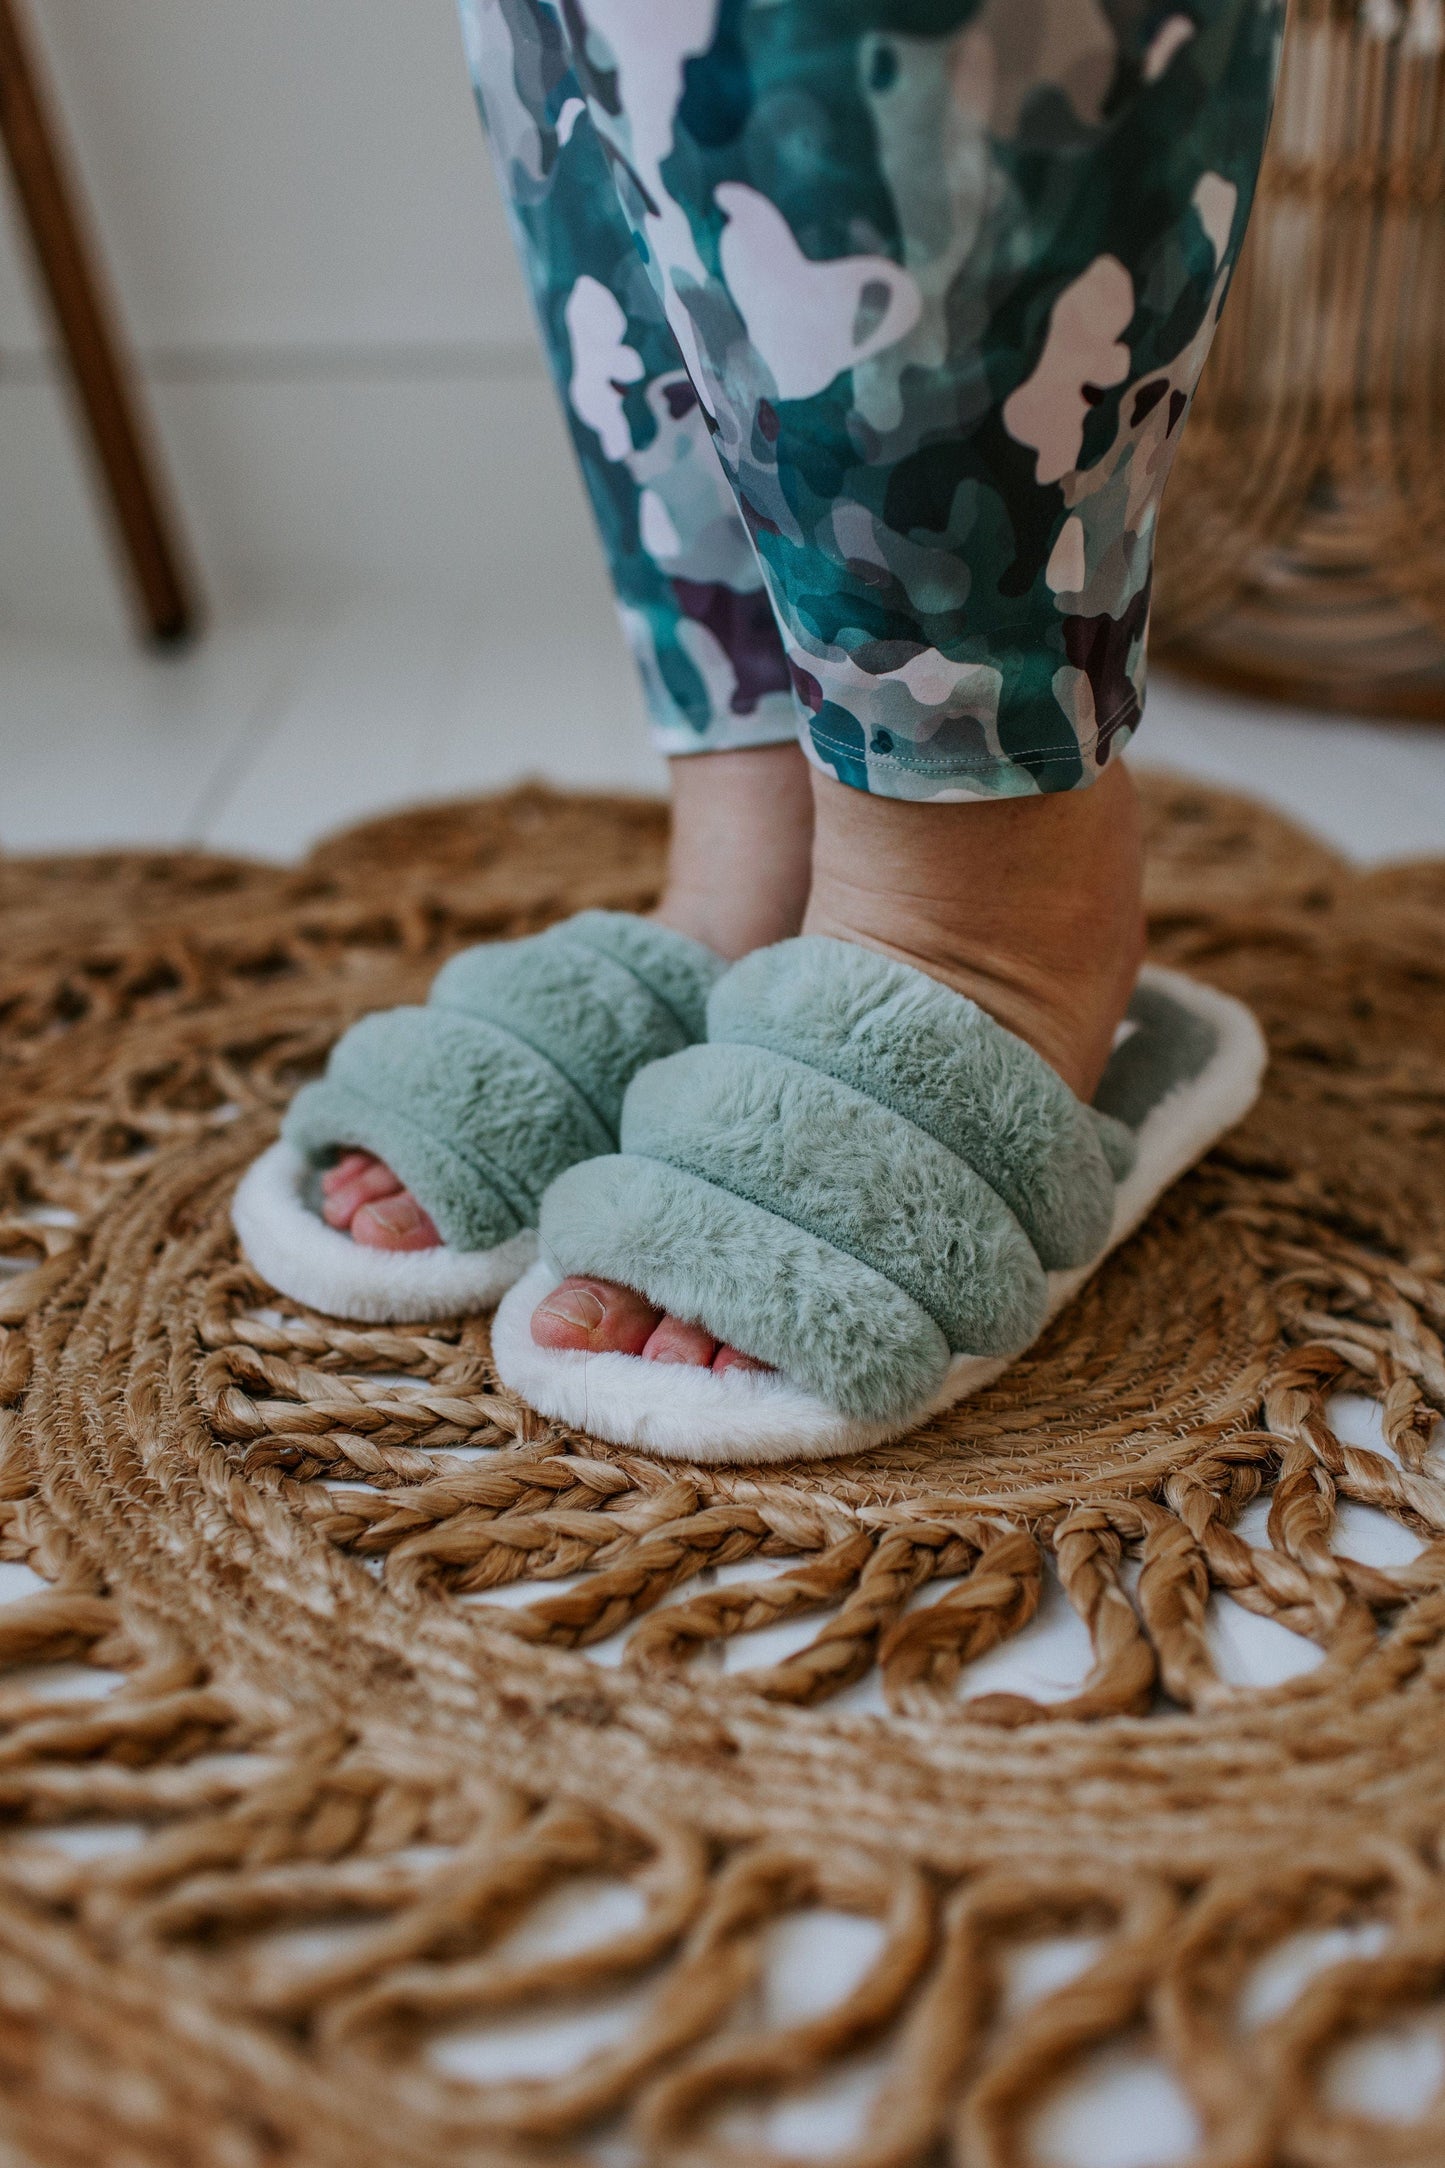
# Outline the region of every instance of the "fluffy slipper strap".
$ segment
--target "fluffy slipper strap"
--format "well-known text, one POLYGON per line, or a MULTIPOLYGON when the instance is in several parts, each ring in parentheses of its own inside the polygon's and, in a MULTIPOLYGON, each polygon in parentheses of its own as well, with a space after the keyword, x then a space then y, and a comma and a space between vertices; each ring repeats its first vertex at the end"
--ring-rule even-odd
POLYGON ((979 1007, 923 973, 853 944, 808 937, 756 952, 723 976, 709 1003, 707 1040, 769 1049, 834 1079, 907 1120, 988 1184, 1019 1222, 1045 1270, 1068 1269, 1094 1257, 1109 1234, 1116 1183, 1132 1166, 1135 1142, 1129 1128, 1083 1104, 1038 1053, 979 1007))
POLYGON ((710 951, 676 933, 625 914, 596 911, 521 941, 482 945, 454 957, 439 973, 425 1008, 403 1007, 364 1018, 336 1044, 324 1077, 296 1095, 282 1132, 318 1168, 343 1148, 364 1148, 385 1161, 430 1213, 446 1243, 460 1250, 489 1249, 535 1223, 540 1197, 550 1181, 576 1160, 615 1149, 623 1095, 637 1067, 675 1053, 704 1031, 707 994, 724 967, 710 951))

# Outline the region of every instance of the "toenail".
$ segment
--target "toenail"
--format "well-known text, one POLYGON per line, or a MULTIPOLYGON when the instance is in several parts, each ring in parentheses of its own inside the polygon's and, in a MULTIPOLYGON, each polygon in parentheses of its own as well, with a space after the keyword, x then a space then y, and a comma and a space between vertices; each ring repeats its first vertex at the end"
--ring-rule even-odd
POLYGON ((711 1367, 717 1371, 767 1372, 773 1367, 730 1346, 724 1346, 717 1351, 711 1367))
POLYGON ((595 1331, 603 1322, 608 1311, 604 1299, 591 1289, 576 1288, 558 1291, 540 1307, 540 1313, 552 1316, 566 1324, 578 1327, 589 1333, 595 1331))
POLYGON ((322 1174, 322 1186, 332 1185, 353 1180, 368 1169, 373 1162, 368 1155, 358 1152, 349 1152, 336 1160, 322 1174))
POLYGON ((407 1234, 422 1226, 424 1216, 420 1207, 410 1195, 403 1194, 372 1203, 369 1207, 372 1220, 394 1234, 407 1234))

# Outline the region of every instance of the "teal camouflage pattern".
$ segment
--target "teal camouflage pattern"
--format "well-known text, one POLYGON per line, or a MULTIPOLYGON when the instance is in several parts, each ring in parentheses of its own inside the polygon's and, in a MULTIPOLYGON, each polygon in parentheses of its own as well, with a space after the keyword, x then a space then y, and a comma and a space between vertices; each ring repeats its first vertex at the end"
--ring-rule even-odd
POLYGON ((1083 786, 1132 735, 1141 716, 1153 541, 1161 495, 1242 240, 1267 126, 1284 20, 1279 0, 606 0, 462 0, 472 74, 661 749, 669 754, 778 742, 798 731, 809 757, 848 784, 892 797, 957 799, 1083 786))

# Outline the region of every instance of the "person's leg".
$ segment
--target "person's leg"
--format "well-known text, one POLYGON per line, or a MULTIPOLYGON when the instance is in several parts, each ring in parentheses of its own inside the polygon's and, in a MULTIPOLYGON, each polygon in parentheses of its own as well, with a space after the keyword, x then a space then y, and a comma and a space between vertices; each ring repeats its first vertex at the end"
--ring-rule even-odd
MULTIPOLYGON (((798 748, 788 666, 758 560, 665 314, 618 198, 604 150, 573 68, 566 9, 546 0, 461 0, 473 82, 573 443, 608 558, 624 630, 641 675, 655 741, 671 762, 673 819, 667 882, 656 916, 730 958, 798 931, 807 897, 812 804, 806 764, 798 748)), ((383 1164, 352 1152, 323 1178, 326 1218, 370 1247, 427 1248, 439 1240, 433 1222, 383 1164)))
POLYGON ((1188 13, 1083 0, 578 0, 577 75, 756 547, 783 632, 809 757, 847 784, 889 797, 950 800, 1054 792, 1086 784, 1131 735, 1140 715, 1152 541, 1159 499, 1243 234, 1265 132, 1283 9, 1278 0, 1202 0, 1188 13))
POLYGON ((787 666, 756 558, 652 278, 620 205, 606 154, 574 68, 571 34, 576 13, 565 0, 460 0, 469 66, 515 242, 533 299, 546 352, 609 564, 623 627, 640 672, 657 745, 669 757, 788 742, 795 736, 787 666))
MULTIPOLYGON (((759 553, 787 648, 816 786, 817 837, 808 929, 879 948, 969 994, 1029 1042, 1084 1096, 1092 1092, 1130 993, 1142 945, 1137 806, 1117 758, 1141 716, 1152 541, 1160 497, 1241 242, 1267 123, 1283 12, 1275 0, 1203 0, 1188 13, 1086 0, 737 0, 584 0, 589 28, 579 69, 633 222, 664 279, 669 315, 759 553)), ((709 1350, 632 1298, 594 1284, 560 1289, 533 1326, 540 1342, 708 1359, 709 1350)))

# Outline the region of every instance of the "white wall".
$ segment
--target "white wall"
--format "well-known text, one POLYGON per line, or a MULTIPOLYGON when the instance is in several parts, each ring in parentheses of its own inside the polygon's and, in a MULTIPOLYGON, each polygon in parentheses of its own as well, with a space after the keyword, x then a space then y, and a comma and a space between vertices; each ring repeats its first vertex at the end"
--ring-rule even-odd
MULTIPOLYGON (((566 441, 545 378, 470 93, 450 0, 31 0, 212 596, 223 615, 369 597, 446 610, 528 603, 543 582, 577 588, 578 607, 602 617, 606 599, 566 441)), ((74 633, 116 620, 119 604, 15 218, 0 217, 0 626, 74 633)))

